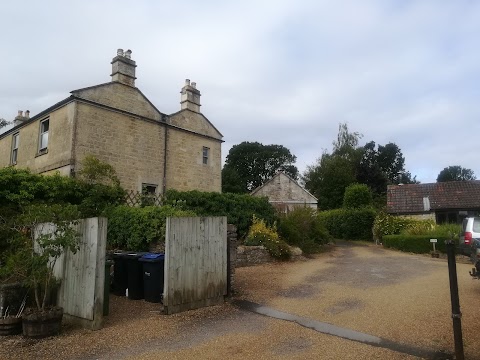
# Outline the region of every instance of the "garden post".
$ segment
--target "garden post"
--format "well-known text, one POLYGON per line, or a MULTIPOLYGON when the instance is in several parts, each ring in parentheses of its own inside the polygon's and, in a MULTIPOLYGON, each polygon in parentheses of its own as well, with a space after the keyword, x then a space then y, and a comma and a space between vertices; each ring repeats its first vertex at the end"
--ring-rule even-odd
POLYGON ((461 323, 461 315, 459 299, 457 277, 456 265, 455 256, 455 244, 453 240, 446 241, 446 245, 448 260, 448 268, 449 272, 450 288, 452 311, 453 326, 455 349, 455 355, 457 360, 464 360, 464 356, 463 341, 461 323))

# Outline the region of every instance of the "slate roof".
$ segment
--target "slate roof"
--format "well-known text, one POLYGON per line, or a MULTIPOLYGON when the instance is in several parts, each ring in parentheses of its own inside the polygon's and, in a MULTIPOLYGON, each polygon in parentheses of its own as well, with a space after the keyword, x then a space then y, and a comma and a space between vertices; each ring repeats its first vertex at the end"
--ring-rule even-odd
POLYGON ((422 213, 431 212, 424 205, 424 198, 429 198, 430 210, 454 209, 463 210, 480 209, 480 180, 472 181, 456 181, 435 183, 396 185, 389 185, 387 189, 387 212, 401 214, 422 213))

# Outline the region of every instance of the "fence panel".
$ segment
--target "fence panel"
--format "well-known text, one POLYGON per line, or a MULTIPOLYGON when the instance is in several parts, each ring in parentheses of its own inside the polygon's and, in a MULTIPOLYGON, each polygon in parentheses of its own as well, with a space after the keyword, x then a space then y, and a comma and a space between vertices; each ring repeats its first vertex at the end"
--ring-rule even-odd
POLYGON ((222 303, 227 292, 227 217, 186 217, 184 218, 167 218, 166 229, 164 301, 165 312, 169 314, 222 303))
POLYGON ((92 329, 102 328, 104 293, 107 222, 107 218, 91 218, 79 220, 77 228, 81 235, 80 248, 75 254, 67 252, 58 260, 55 269, 55 275, 61 282, 58 297, 58 305, 63 307, 65 318, 71 322, 75 322, 92 329))

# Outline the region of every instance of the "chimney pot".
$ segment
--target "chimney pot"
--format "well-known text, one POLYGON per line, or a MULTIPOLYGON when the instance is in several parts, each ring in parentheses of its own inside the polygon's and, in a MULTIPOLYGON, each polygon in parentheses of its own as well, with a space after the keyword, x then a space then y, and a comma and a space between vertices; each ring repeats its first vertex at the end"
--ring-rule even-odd
POLYGON ((125 52, 121 49, 117 49, 117 56, 111 61, 112 67, 112 81, 122 83, 129 86, 135 87, 135 73, 136 63, 131 59, 131 55, 132 51, 130 49, 125 52))
POLYGON ((28 120, 30 113, 30 112, 31 111, 27 110, 25 112, 25 116, 28 120))
POLYGON ((191 83, 189 79, 185 79, 185 84, 181 91, 181 110, 188 109, 200 113, 200 96, 201 96, 200 92, 196 87, 196 83, 192 81, 191 83))
POLYGON ((18 111, 18 117, 23 117, 23 111, 19 110, 18 111))

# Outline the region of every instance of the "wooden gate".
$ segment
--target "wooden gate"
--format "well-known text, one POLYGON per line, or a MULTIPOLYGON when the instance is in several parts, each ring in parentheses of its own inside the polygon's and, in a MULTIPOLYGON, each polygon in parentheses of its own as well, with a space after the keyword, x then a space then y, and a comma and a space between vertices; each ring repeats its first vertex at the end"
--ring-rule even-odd
POLYGON ((227 217, 184 217, 182 218, 167 218, 166 227, 164 295, 163 301, 165 313, 170 314, 197 308, 223 303, 224 297, 227 293, 227 217))
POLYGON ((58 259, 54 270, 55 278, 62 280, 58 295, 58 305, 64 308, 64 318, 68 321, 80 324, 94 330, 102 328, 105 278, 105 262, 107 227, 107 218, 90 218, 79 220, 77 228, 81 235, 80 248, 75 254, 67 252, 58 259))

